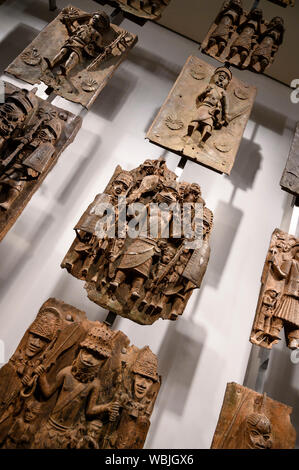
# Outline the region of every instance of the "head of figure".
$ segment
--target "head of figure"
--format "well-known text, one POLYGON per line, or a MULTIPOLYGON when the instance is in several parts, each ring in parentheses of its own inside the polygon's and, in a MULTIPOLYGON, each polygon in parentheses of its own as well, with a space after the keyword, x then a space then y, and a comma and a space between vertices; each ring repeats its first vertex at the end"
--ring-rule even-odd
POLYGON ((284 21, 282 17, 277 16, 272 18, 269 24, 269 27, 274 27, 274 28, 278 27, 279 28, 283 28, 284 25, 284 21))
POLYGON ((103 324, 99 324, 99 326, 92 327, 83 341, 80 345, 80 351, 73 363, 72 368, 72 373, 79 381, 84 382, 92 381, 96 376, 99 370, 111 355, 112 349, 112 341, 114 333, 103 324))
POLYGON ((93 14, 90 20, 90 24, 97 30, 100 32, 104 32, 110 29, 110 20, 108 15, 104 12, 97 12, 93 14))
POLYGON ((241 14, 243 10, 242 0, 230 0, 229 7, 231 9, 241 14))
POLYGON ((52 119, 46 122, 45 122, 38 132, 37 137, 41 139, 43 142, 47 142, 54 143, 58 140, 60 136, 62 131, 62 127, 61 122, 57 119, 52 119))
POLYGON ((38 402, 34 400, 30 401, 25 404, 24 417, 24 421, 28 423, 33 421, 39 416, 41 409, 41 404, 38 402))
POLYGON ((262 10, 258 8, 253 8, 255 9, 251 10, 248 16, 248 19, 253 20, 259 21, 262 20, 263 16, 263 12, 262 10))
POLYGON ((204 236, 206 236, 210 233, 213 226, 213 214, 211 210, 206 207, 204 207, 203 214, 203 232, 204 236))
POLYGON ((103 425, 101 421, 99 420, 93 420, 89 422, 88 421, 87 430, 87 434, 96 441, 100 441, 99 440, 101 436, 103 425))
POLYGON ((212 83, 213 83, 217 86, 225 90, 226 90, 229 84, 232 79, 232 74, 228 68, 224 67, 220 67, 216 69, 212 78, 212 83))
POLYGON ((141 166, 141 169, 142 171, 146 176, 153 175, 155 172, 156 167, 154 161, 150 160, 146 160, 141 166))
POLYGON ((266 292, 272 299, 275 299, 277 297, 279 293, 274 290, 275 289, 271 289, 266 292))
POLYGON ((247 419, 245 425, 245 436, 246 448, 255 449, 268 449, 272 447, 271 432, 271 424, 269 419, 263 414, 256 413, 252 413, 247 419))
POLYGON ((59 324, 59 314, 57 310, 51 307, 40 311, 36 319, 32 324, 29 330, 29 333, 25 350, 25 353, 28 358, 32 358, 44 350, 45 348, 56 336, 59 324))
POLYGON ((28 116, 38 109, 38 100, 34 93, 27 90, 18 90, 7 96, 6 100, 3 106, 1 106, 1 110, 10 120, 19 122, 24 120, 28 116))
POLYGON ((294 259, 297 261, 299 261, 299 250, 298 246, 297 246, 294 251, 294 259))
POLYGON ((157 358, 152 352, 148 346, 143 348, 139 354, 137 359, 134 364, 132 371, 134 374, 133 388, 133 392, 135 397, 138 401, 142 400, 150 391, 154 383, 159 381, 159 377, 157 371, 157 358))
POLYGON ((120 197, 126 195, 129 190, 132 186, 133 182, 133 179, 129 172, 123 172, 118 175, 114 181, 113 180, 112 187, 113 195, 117 197, 120 197))
POLYGON ((201 200, 201 190, 200 186, 196 183, 192 183, 186 188, 185 193, 184 202, 190 203, 195 202, 196 202, 199 200, 201 200))
POLYGON ((162 262, 163 264, 167 264, 172 260, 176 253, 176 249, 173 245, 167 244, 166 243, 165 249, 164 247, 162 258, 162 262))

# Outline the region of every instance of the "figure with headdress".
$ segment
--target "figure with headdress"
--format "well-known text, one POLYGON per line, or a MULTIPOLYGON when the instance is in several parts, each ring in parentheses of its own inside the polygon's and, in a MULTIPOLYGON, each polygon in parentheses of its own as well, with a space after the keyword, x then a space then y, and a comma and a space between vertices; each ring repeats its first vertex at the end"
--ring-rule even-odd
POLYGON ((229 69, 225 67, 221 67, 216 69, 207 88, 196 98, 196 104, 197 110, 195 115, 188 127, 188 132, 185 138, 188 141, 191 137, 191 141, 198 145, 207 141, 214 131, 228 125, 228 108, 226 90, 232 78, 232 75, 229 69))
POLYGON ((132 365, 131 372, 127 371, 129 375, 129 388, 121 401, 120 406, 119 415, 112 431, 106 430, 105 448, 124 449, 138 449, 143 447, 150 424, 150 416, 152 412, 160 384, 160 378, 157 372, 158 363, 157 359, 148 346, 140 351, 132 365))
POLYGON ((1 368, 0 373, 1 398, 0 407, 0 445, 6 437, 8 431, 11 427, 13 421, 13 417, 19 414, 23 407, 24 403, 25 391, 33 386, 34 379, 32 373, 38 374, 37 368, 42 364, 45 352, 51 347, 57 336, 60 325, 60 320, 58 312, 53 308, 48 307, 40 311, 35 321, 33 322, 17 350, 8 363, 1 368))
POLYGON ((275 54, 278 50, 279 46, 282 44, 284 36, 284 31, 285 31, 283 18, 279 17, 274 17, 270 22, 265 32, 261 34, 258 40, 258 45, 254 50, 251 57, 250 67, 256 71, 263 73, 265 70, 271 63, 275 54))
POLYGON ((118 412, 119 405, 115 403, 97 404, 101 389, 98 377, 100 370, 111 356, 114 333, 106 325, 100 324, 91 328, 86 337, 80 345, 79 351, 72 365, 64 368, 57 374, 54 381, 49 382, 46 375, 43 371, 43 365, 40 366, 39 388, 44 397, 48 399, 57 391, 58 395, 54 406, 46 423, 42 427, 34 443, 34 448, 67 448, 75 446, 77 441, 76 430, 82 420, 98 418, 102 415, 118 412))
POLYGON ((240 61, 240 66, 244 65, 245 62, 248 57, 256 44, 257 40, 261 33, 261 26, 263 18, 263 14, 262 10, 256 8, 250 11, 246 19, 237 29, 238 36, 232 44, 230 50, 227 60, 229 61, 237 55, 239 55, 240 61))
POLYGON ((37 123, 32 129, 27 129, 26 135, 19 137, 13 140, 12 145, 15 156, 0 176, 0 186, 1 190, 0 195, 1 199, 0 208, 8 210, 24 188, 27 182, 35 180, 43 173, 55 151, 55 144, 60 137, 62 130, 62 126, 59 118, 45 120, 41 119, 37 123))
POLYGON ((216 45, 217 47, 216 57, 219 57, 225 49, 236 27, 239 25, 241 17, 243 13, 243 9, 241 0, 229 0, 224 2, 222 9, 218 15, 215 21, 216 27, 212 33, 209 38, 208 44, 204 52, 207 52, 216 45))
POLYGON ((32 116, 38 108, 38 101, 34 93, 27 90, 19 90, 5 96, 5 102, 0 105, 0 164, 5 155, 4 152, 6 146, 9 140, 18 137, 19 133, 17 132, 22 129, 24 125, 32 116))
POLYGON ((55 57, 51 60, 46 57, 44 58, 50 71, 59 64, 62 75, 67 76, 77 64, 83 61, 83 57, 94 58, 102 51, 102 45, 103 35, 110 27, 110 21, 108 15, 104 12, 97 12, 93 14, 77 15, 73 15, 69 13, 68 9, 65 9, 61 20, 68 32, 69 37, 65 42, 55 57))

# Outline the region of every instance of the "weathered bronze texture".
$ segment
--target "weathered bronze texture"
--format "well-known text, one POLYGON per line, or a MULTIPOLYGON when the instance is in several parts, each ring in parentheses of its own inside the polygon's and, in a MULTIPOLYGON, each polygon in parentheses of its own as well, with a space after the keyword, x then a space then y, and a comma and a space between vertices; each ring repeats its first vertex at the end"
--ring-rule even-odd
POLYGON ((243 11, 242 0, 228 0, 223 3, 222 8, 210 29, 202 44, 202 52, 207 54, 224 63, 228 62, 242 69, 249 69, 262 74, 273 62, 279 48, 283 41, 284 33, 284 22, 282 17, 274 17, 269 22, 264 19, 262 10, 258 8, 248 11, 243 11))
POLYGON ((87 108, 91 106, 119 65, 126 57, 129 51, 137 42, 138 37, 110 23, 108 15, 104 12, 87 13, 77 8, 70 6, 63 10, 11 64, 7 67, 6 72, 32 84, 42 81, 53 89, 55 93, 67 99, 81 104, 87 108))
POLYGON ((268 0, 271 2, 280 6, 285 7, 289 6, 294 7, 295 5, 295 0, 268 0))
POLYGON ((250 389, 234 383, 228 383, 221 411, 211 447, 214 449, 294 449, 296 438, 296 433, 290 419, 292 408, 284 404, 269 398, 266 394, 262 395, 250 389))
POLYGON ((284 232, 279 229, 275 229, 272 236, 261 279, 261 288, 254 322, 251 334, 250 341, 254 344, 270 349, 280 340, 280 332, 284 327, 287 345, 290 349, 295 349, 299 348, 299 240, 294 236, 284 232))
POLYGON ((47 175, 54 166, 63 150, 73 141, 82 124, 82 119, 37 97, 33 92, 22 90, 9 83, 5 82, 5 101, 0 106, 0 242, 20 215, 34 193, 39 187, 47 175))
POLYGON ((134 15, 140 17, 151 20, 158 20, 161 16, 164 10, 169 4, 171 0, 116 0, 122 10, 134 15))
POLYGON ((283 189, 297 196, 299 195, 299 122, 297 125, 295 133, 290 151, 284 172, 281 179, 280 184, 283 189))
POLYGON ((256 89, 236 79, 226 67, 215 68, 198 58, 191 56, 188 60, 148 132, 146 137, 152 142, 162 147, 183 155, 196 162, 202 164, 222 173, 230 174, 242 137, 244 130, 249 118, 256 94, 256 89))
POLYGON ((53 298, 44 303, 34 321, 26 332, 17 349, 7 364, 0 369, 0 448, 71 449, 137 449, 143 447, 150 424, 150 418, 160 386, 161 380, 157 372, 157 359, 148 346, 140 349, 132 345, 126 335, 119 331, 113 331, 104 323, 88 321, 84 312, 53 298))
POLYGON ((194 289, 199 288, 207 266, 210 252, 209 239, 213 223, 213 213, 205 206, 199 185, 176 181, 176 175, 167 168, 163 160, 147 160, 133 171, 124 171, 119 165, 104 193, 98 195, 82 216, 75 228, 77 235, 62 263, 62 267, 67 269, 73 276, 86 281, 85 285, 89 299, 108 310, 142 324, 151 324, 160 318, 175 320, 182 314, 194 289), (132 220, 128 206, 118 205, 118 197, 125 197, 127 204, 138 203, 141 216, 140 231, 135 238, 127 232, 132 220), (189 211, 191 232, 187 235, 183 226, 184 216, 189 211), (103 208, 107 202, 114 211, 114 215, 103 216, 103 208), (114 221, 124 220, 121 227, 114 231, 114 221), (190 245, 188 241, 198 240, 199 245, 190 245), (106 231, 102 230, 103 222, 106 226, 106 231), (155 210, 159 203, 161 209, 155 210))

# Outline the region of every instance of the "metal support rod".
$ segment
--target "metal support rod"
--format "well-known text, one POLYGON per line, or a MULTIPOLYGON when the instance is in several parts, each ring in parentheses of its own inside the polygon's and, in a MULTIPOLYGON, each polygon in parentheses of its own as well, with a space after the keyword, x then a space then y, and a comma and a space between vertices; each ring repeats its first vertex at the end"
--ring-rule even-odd
POLYGON ((56 0, 49 0, 49 10, 51 11, 55 11, 57 8, 56 0))
POLYGON ((109 312, 105 320, 104 319, 104 323, 110 327, 112 327, 116 319, 117 315, 116 313, 109 311, 109 312))

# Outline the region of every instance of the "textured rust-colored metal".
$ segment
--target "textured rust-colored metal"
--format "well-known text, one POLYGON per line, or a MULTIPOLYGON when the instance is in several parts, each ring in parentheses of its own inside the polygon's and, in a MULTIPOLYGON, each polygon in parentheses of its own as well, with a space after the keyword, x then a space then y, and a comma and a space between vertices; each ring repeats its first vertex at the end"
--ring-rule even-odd
POLYGON ((290 419, 292 408, 284 404, 269 398, 266 394, 262 395, 250 389, 234 383, 228 383, 221 411, 211 447, 214 449, 294 449, 296 438, 296 433, 290 419))
POLYGON ((161 17, 164 10, 169 4, 171 0, 116 0, 121 9, 135 16, 151 20, 157 20, 161 17))
POLYGON ((249 69, 259 73, 263 73, 272 64, 279 49, 283 41, 284 33, 284 22, 282 17, 274 17, 269 22, 264 19, 262 10, 258 8, 248 11, 244 11, 241 0, 228 0, 223 3, 222 8, 215 20, 202 44, 201 51, 224 63, 228 62, 242 69, 249 69))
POLYGON ((53 89, 55 93, 71 101, 79 103, 87 108, 91 106, 120 64, 126 57, 129 51, 137 43, 137 37, 123 29, 110 23, 109 17, 103 12, 87 13, 77 8, 70 6, 63 10, 50 24, 45 27, 37 37, 7 68, 6 72, 32 84, 42 81, 53 89))
POLYGON ((196 162, 222 173, 230 174, 254 101, 256 93, 256 89, 236 79, 226 67, 216 68, 197 58, 190 56, 183 69, 146 136, 150 141, 164 148, 171 150, 196 162))
POLYGON ((161 383, 161 379, 157 372, 157 359, 148 346, 140 349, 132 345, 126 335, 119 331, 113 331, 104 323, 88 321, 84 312, 53 298, 44 303, 34 321, 27 330, 16 351, 7 364, 0 369, 0 448, 13 449, 17 448, 52 449, 138 449, 143 447, 150 424, 150 418, 161 383))
POLYGON ((287 344, 290 349, 297 349, 299 346, 299 241, 296 237, 285 232, 279 229, 275 229, 272 236, 261 279, 261 288, 254 322, 251 334, 250 341, 254 344, 270 349, 280 340, 280 331, 284 328, 287 344))
POLYGON ((295 5, 295 0, 267 0, 273 3, 283 7, 287 7, 289 6, 294 7, 295 5))
POLYGON ((281 179, 280 184, 283 189, 297 196, 299 195, 299 122, 297 125, 295 133, 290 151, 284 172, 281 179))
POLYGON ((35 96, 34 92, 22 90, 11 84, 5 82, 5 102, 0 105, 0 242, 20 215, 35 192, 56 163, 61 153, 74 139, 82 124, 82 119, 35 96))
POLYGON ((210 253, 209 238, 213 223, 213 213, 205 206, 199 185, 176 181, 176 175, 168 169, 163 160, 147 160, 133 171, 125 171, 118 167, 104 193, 98 195, 82 216, 75 228, 77 235, 62 263, 62 267, 67 269, 73 276, 86 281, 85 285, 89 299, 110 311, 141 324, 151 324, 160 318, 175 320, 182 314, 194 289, 199 288, 206 270, 210 253), (143 204, 139 210, 141 219, 137 235, 129 231, 135 209, 130 215, 128 205, 134 203, 143 204), (183 226, 184 214, 187 218, 189 210, 191 230, 188 234, 183 226), (118 197, 125 197, 127 205, 118 205, 118 197))

